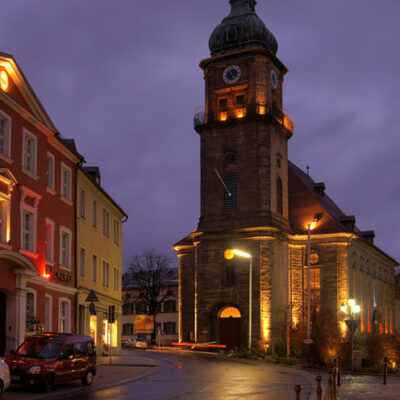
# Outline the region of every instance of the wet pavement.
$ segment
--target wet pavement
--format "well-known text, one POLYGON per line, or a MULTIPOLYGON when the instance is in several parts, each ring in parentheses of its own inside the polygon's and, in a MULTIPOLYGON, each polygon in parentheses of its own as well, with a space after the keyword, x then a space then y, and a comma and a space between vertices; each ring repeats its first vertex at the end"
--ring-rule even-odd
POLYGON ((159 366, 155 372, 133 382, 80 396, 80 399, 85 400, 111 399, 116 400, 126 399, 171 400, 225 400, 229 399, 264 400, 278 400, 295 398, 294 385, 299 384, 303 386, 302 399, 308 399, 312 390, 313 375, 300 370, 259 362, 250 362, 233 360, 216 356, 208 356, 196 354, 180 354, 147 352, 146 357, 155 361, 159 366))
POLYGON ((342 375, 342 386, 338 390, 337 400, 395 400, 400 399, 400 377, 389 375, 387 385, 383 385, 383 376, 353 375, 342 375))

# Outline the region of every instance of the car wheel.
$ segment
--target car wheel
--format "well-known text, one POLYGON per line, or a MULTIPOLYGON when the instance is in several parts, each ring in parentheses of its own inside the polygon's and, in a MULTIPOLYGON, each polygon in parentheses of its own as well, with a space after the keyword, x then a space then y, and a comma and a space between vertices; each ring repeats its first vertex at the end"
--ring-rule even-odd
POLYGON ((47 375, 44 380, 42 385, 43 389, 43 391, 47 392, 51 392, 53 390, 54 386, 54 376, 52 375, 47 375))
POLYGON ((0 382, 0 396, 1 398, 4 392, 4 385, 1 379, 0 382))
POLYGON ((92 371, 90 369, 86 374, 84 378, 82 378, 82 384, 86 386, 88 386, 92 384, 94 376, 92 371))

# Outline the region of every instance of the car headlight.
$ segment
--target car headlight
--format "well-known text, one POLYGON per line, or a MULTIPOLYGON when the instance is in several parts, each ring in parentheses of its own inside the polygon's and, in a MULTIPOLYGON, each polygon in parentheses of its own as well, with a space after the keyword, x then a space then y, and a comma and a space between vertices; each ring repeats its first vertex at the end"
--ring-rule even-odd
POLYGON ((40 374, 41 370, 41 367, 39 366, 35 366, 31 367, 28 371, 28 374, 40 374))

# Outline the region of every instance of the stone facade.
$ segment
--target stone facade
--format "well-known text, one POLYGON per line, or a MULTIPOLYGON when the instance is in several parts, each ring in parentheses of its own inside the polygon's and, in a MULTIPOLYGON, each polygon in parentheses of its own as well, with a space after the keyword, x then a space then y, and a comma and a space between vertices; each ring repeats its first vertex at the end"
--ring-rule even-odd
MULTIPOLYGON (((293 123, 283 112, 282 99, 283 80, 287 69, 267 46, 237 44, 237 48, 219 40, 223 45, 224 51, 199 63, 204 72, 206 97, 204 114, 195 116, 195 128, 201 139, 201 214, 197 229, 173 246, 179 257, 179 340, 210 341, 226 342, 231 347, 247 347, 249 336, 249 270, 252 265, 251 318, 251 346, 262 348, 270 345, 273 349, 284 340, 289 327, 305 325, 307 313, 308 226, 315 219, 317 224, 310 234, 310 280, 311 302, 314 311, 328 312, 335 317, 345 335, 345 315, 339 310, 352 296, 361 307, 361 331, 371 332, 373 324, 378 324, 381 332, 392 333, 394 324, 394 268, 398 263, 373 245, 372 232, 361 232, 355 225, 355 217, 346 215, 325 193, 325 185, 314 181, 288 160, 288 141, 293 133, 293 123), (252 260, 235 256, 231 261, 224 258, 225 249, 239 249, 251 255, 252 260), (221 321, 223 310, 236 310, 227 317, 237 322, 221 321), (229 331, 229 327, 241 331, 237 337, 229 331)), ((234 29, 246 31, 246 16, 254 12, 255 1, 247 0, 231 0, 232 12, 235 16, 234 29)), ((220 26, 215 32, 224 32, 220 26)))

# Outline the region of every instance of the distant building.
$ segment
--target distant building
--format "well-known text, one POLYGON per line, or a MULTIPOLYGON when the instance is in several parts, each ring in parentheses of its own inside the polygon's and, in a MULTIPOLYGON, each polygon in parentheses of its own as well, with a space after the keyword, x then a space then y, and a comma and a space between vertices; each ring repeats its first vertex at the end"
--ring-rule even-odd
POLYGON ((20 345, 26 336, 36 332, 46 331, 73 332, 75 328, 76 291, 75 268, 75 190, 76 174, 75 165, 84 161, 82 156, 77 153, 73 140, 66 140, 60 135, 13 57, 0 52, 0 355, 20 345))
POLYGON ((373 231, 360 231, 355 224, 355 218, 342 211, 326 193, 324 183, 315 181, 288 160, 288 141, 294 133, 293 123, 283 111, 283 83, 287 68, 276 56, 278 46, 275 38, 255 12, 256 0, 230 0, 232 11, 213 32, 209 41, 211 57, 201 61, 205 84, 205 110, 196 114, 194 123, 201 140, 201 213, 197 229, 173 246, 179 257, 179 340, 218 341, 233 347, 246 348, 249 344, 254 348, 285 346, 289 329, 306 325, 309 319, 308 298, 313 312, 332 315, 342 335, 346 334, 346 313, 340 310, 350 305, 349 300, 353 298, 360 307, 360 332, 393 333, 395 326, 394 272, 397 261, 375 246, 373 231), (252 289, 249 294, 249 277, 250 259, 236 256, 229 260, 224 257, 225 249, 238 249, 252 256, 252 289), (310 263, 310 276, 308 272, 308 259, 310 263), (311 233, 308 241, 308 227, 311 233))
POLYGON ((113 354, 119 354, 121 346, 120 347, 122 320, 121 316, 122 294, 122 223, 126 221, 127 215, 101 186, 99 167, 79 167, 77 174, 77 274, 78 301, 77 328, 80 333, 92 336, 95 340, 95 345, 103 352, 108 353, 111 344, 113 354), (109 323, 109 306, 113 306, 116 318, 114 323, 109 323))
MULTIPOLYGON (((145 305, 141 302, 138 296, 138 290, 134 288, 123 289, 122 326, 122 341, 131 337, 139 337, 144 339, 150 341, 153 328, 152 319, 149 324, 142 323, 148 315, 148 310, 145 305)), ((167 344, 178 340, 178 281, 168 281, 162 291, 159 298, 164 298, 156 318, 156 324, 157 332, 156 341, 167 344)))

